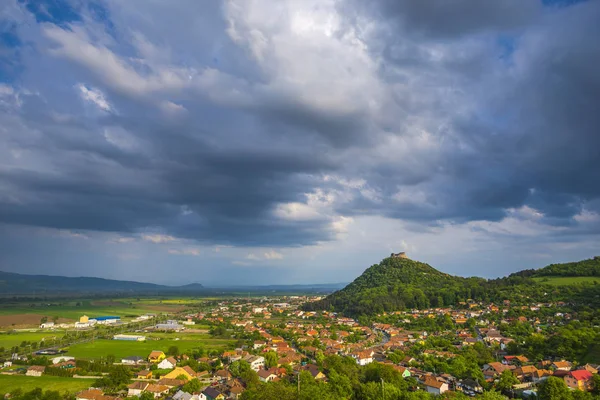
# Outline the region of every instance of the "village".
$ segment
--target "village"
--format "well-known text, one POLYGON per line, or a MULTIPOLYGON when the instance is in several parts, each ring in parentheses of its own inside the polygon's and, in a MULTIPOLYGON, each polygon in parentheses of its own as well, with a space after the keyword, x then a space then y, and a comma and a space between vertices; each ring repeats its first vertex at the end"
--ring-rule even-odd
MULTIPOLYGON (((276 382, 298 382, 303 375, 317 382, 328 382, 327 359, 332 356, 351 358, 359 367, 377 363, 390 367, 406 381, 410 391, 424 391, 433 395, 446 395, 457 391, 472 398, 492 388, 524 397, 535 394, 537 386, 550 377, 560 378, 572 391, 591 391, 598 366, 594 363, 581 364, 574 360, 552 358, 536 360, 512 352, 515 340, 507 327, 529 326, 533 332, 541 332, 550 324, 564 324, 572 318, 565 304, 544 303, 514 307, 507 301, 499 305, 468 302, 456 308, 434 308, 381 314, 366 323, 328 311, 302 311, 301 305, 320 298, 300 296, 222 300, 209 310, 196 312, 189 310, 135 332, 114 334, 112 340, 132 342, 131 353, 123 357, 109 357, 110 365, 93 366, 96 361, 60 354, 45 361, 44 365, 30 365, 19 370, 13 368, 27 360, 27 356, 5 361, 2 374, 24 374, 33 378, 51 374, 77 379, 80 369, 95 370, 101 385, 92 385, 76 394, 77 400, 113 400, 120 397, 171 398, 178 400, 214 400, 239 399, 252 380, 263 383, 276 382), (212 337, 227 337, 233 343, 223 351, 188 351, 172 346, 167 349, 156 348, 144 353, 135 351, 135 343, 146 342, 147 333, 158 332, 174 335, 192 331, 199 324, 209 326, 212 337), (124 371, 124 378, 115 382, 108 381, 117 367, 124 371)), ((86 317, 77 324, 87 324, 84 328, 93 329, 96 324, 119 325, 119 317, 92 322, 86 317)), ((145 316, 145 321, 155 316, 145 316)))

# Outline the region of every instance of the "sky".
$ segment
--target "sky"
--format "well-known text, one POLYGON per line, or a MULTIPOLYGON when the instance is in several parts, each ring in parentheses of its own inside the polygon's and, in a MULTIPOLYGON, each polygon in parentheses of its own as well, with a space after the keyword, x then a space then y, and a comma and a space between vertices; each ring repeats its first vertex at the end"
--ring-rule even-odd
POLYGON ((391 0, 161 0, 4 0, 0 2, 0 270, 30 274, 103 277, 169 284, 242 285, 349 282, 392 252, 402 251, 445 272, 463 276, 499 277, 521 269, 600 256, 600 21, 600 1, 534 0, 477 1, 391 0))

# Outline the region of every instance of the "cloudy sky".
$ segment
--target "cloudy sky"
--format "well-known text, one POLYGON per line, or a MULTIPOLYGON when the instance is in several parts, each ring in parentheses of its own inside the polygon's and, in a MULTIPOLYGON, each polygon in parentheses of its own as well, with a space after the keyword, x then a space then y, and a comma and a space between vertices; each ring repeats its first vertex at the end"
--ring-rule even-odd
POLYGON ((0 271, 129 279, 170 284, 201 282, 209 285, 348 282, 392 251, 403 251, 450 274, 496 277, 521 269, 600 255, 600 1, 356 0, 97 0, 0 1, 0 271))

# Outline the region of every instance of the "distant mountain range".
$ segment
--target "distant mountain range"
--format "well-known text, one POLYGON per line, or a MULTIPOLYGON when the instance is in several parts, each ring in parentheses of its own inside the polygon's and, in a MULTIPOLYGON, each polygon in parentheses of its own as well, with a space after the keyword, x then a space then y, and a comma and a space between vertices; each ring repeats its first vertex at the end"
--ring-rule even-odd
POLYGON ((563 264, 553 264, 537 270, 531 269, 518 272, 503 278, 489 280, 475 277, 467 278, 450 275, 439 271, 427 264, 396 255, 392 255, 367 269, 349 285, 319 301, 305 305, 306 310, 326 309, 355 316, 376 314, 406 309, 453 306, 470 301, 477 301, 501 303, 506 300, 516 303, 528 304, 532 301, 580 301, 588 305, 600 303, 600 257, 563 264))
POLYGON ((194 283, 181 286, 170 286, 130 281, 115 280, 91 277, 67 277, 43 275, 27 275, 5 272, 0 271, 0 293, 5 294, 31 294, 42 295, 45 293, 96 293, 94 294, 127 292, 134 293, 147 293, 184 292, 189 293, 205 291, 204 285, 198 283, 194 283))
POLYGON ((193 283, 180 286, 171 286, 131 281, 126 281, 89 277, 67 277, 43 275, 27 275, 0 271, 0 295, 30 295, 41 296, 47 294, 94 294, 98 295, 107 294, 193 294, 224 293, 265 292, 292 293, 296 292, 319 293, 327 294, 344 287, 346 283, 303 285, 281 285, 247 286, 214 287, 208 288, 199 283, 193 283))

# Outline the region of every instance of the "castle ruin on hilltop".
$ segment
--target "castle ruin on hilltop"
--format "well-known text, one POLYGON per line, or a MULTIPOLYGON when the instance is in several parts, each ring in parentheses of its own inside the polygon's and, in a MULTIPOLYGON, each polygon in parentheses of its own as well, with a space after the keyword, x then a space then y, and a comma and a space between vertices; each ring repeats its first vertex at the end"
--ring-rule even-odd
POLYGON ((406 252, 401 252, 397 253, 391 253, 391 258, 406 258, 407 260, 408 256, 406 254, 406 252))

